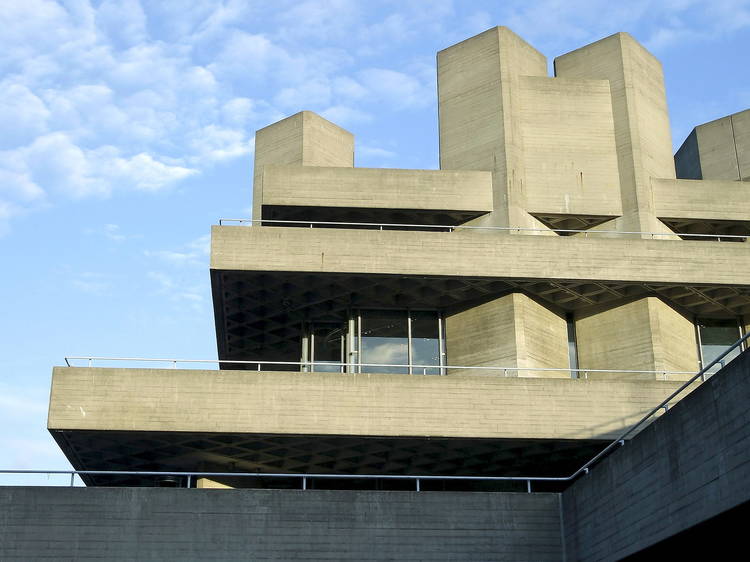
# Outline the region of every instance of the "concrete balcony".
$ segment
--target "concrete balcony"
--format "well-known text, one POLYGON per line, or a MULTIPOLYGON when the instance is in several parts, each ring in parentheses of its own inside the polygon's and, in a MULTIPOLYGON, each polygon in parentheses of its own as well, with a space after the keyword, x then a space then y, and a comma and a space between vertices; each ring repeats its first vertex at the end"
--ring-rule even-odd
POLYGON ((501 474, 574 470, 575 464, 596 452, 604 441, 612 439, 678 387, 678 382, 541 379, 469 376, 440 376, 275 372, 56 367, 53 374, 48 427, 76 469, 225 470, 240 471, 459 474, 501 474))
POLYGON ((263 219, 332 221, 415 222, 430 224, 459 224, 493 211, 492 179, 491 172, 349 168, 341 167, 265 165, 258 179, 263 219))
POLYGON ((672 240, 647 240, 628 238, 579 238, 548 236, 510 236, 500 231, 469 230, 446 233, 441 232, 356 230, 319 229, 213 226, 212 231, 211 269, 217 271, 344 273, 376 275, 478 277, 504 279, 676 284, 681 285, 726 285, 750 287, 750 251, 745 244, 672 240))
POLYGON ((655 215, 677 232, 686 233, 711 234, 750 235, 750 183, 737 181, 719 180, 651 179, 655 215))

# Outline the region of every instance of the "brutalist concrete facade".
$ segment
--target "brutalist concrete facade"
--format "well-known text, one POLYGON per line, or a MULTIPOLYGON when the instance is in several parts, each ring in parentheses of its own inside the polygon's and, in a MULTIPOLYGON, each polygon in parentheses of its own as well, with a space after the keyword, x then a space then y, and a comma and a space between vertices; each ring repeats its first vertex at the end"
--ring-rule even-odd
MULTIPOLYGON (((507 28, 497 27, 442 51, 437 55, 441 170, 355 169, 353 135, 312 112, 304 111, 258 131, 256 137, 252 224, 222 225, 212 229, 211 271, 220 371, 55 368, 48 426, 76 468, 301 473, 472 475, 552 475, 569 473, 711 359, 716 348, 736 340, 750 319, 750 263, 745 236, 750 235, 748 184, 728 178, 678 179, 675 171, 661 64, 628 34, 617 34, 554 59, 555 77, 547 76, 547 59, 507 28)), ((89 484, 112 482, 88 477, 89 484)))

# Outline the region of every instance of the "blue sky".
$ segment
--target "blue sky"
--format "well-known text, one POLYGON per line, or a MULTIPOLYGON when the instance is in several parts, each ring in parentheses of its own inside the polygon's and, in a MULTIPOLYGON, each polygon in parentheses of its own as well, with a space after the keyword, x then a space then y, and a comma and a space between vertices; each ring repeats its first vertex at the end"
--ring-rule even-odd
POLYGON ((65 468, 69 466, 45 429, 51 369, 69 355, 216 358, 208 269, 208 233, 219 218, 249 216, 254 130, 303 109, 316 111, 356 134, 356 166, 436 169, 438 163, 435 52, 495 25, 509 26, 551 59, 617 31, 628 31, 663 62, 676 148, 694 125, 750 107, 750 0, 628 2, 555 0, 487 1, 332 1, 6 0, 0 15, 0 258, 4 273, 0 281, 0 466, 18 468, 65 468))

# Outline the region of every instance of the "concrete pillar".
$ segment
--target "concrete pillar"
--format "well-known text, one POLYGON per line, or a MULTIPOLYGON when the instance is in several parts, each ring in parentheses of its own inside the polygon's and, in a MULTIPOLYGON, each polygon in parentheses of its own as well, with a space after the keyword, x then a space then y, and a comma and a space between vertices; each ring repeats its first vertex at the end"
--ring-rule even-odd
MULTIPOLYGON (((619 33, 555 58, 555 73, 557 77, 572 78, 607 79, 610 84, 620 180, 623 217, 615 221, 616 229, 643 232, 669 232, 668 228, 659 221, 654 214, 650 183, 651 178, 675 178, 671 136, 662 67, 659 61, 627 33, 619 33)), ((613 229, 610 223, 606 228, 613 229)))
POLYGON ((354 138, 352 134, 329 121, 310 111, 303 111, 257 131, 255 141, 253 204, 253 219, 261 219, 262 191, 262 170, 264 165, 273 164, 317 166, 353 167, 354 159, 354 138))
MULTIPOLYGON (((594 314, 576 318, 576 335, 579 365, 580 369, 591 369, 661 371, 685 371, 695 373, 698 369, 698 353, 693 320, 686 317, 656 297, 647 297, 594 314)), ((616 373, 589 373, 587 378, 618 379, 665 379, 663 374, 616 373)), ((669 375, 666 380, 686 380, 689 376, 669 375)))
MULTIPOLYGON (((448 364, 462 366, 494 366, 528 368, 569 368, 567 341, 567 326, 564 318, 524 294, 513 293, 475 307, 446 316, 446 345, 448 364)), ((508 370, 507 376, 570 377, 570 372, 520 371, 508 370)), ((448 374, 481 374, 506 375, 502 370, 488 371, 455 370, 448 374)))
POLYGON ((520 90, 522 76, 547 76, 547 61, 543 55, 507 28, 497 27, 439 52, 437 56, 440 147, 440 168, 446 170, 484 170, 493 172, 494 212, 479 221, 483 224, 518 227, 545 227, 525 211, 524 190, 525 174, 524 169, 520 90))

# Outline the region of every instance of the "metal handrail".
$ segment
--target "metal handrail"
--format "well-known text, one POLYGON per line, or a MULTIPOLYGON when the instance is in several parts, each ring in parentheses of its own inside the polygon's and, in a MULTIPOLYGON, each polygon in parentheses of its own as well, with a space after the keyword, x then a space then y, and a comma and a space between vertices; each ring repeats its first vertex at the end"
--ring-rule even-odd
POLYGON ((307 489, 306 483, 308 479, 339 479, 343 480, 362 479, 413 480, 416 484, 416 491, 420 491, 420 481, 436 480, 441 481, 447 480, 456 481, 484 481, 493 482, 508 481, 527 482, 527 492, 531 493, 531 482, 555 482, 565 481, 568 477, 530 477, 508 476, 476 476, 436 475, 404 475, 382 474, 341 474, 319 473, 274 473, 252 472, 202 472, 180 471, 128 471, 106 470, 47 470, 25 469, 2 469, 0 474, 26 474, 71 475, 71 486, 74 486, 74 475, 127 476, 138 476, 187 477, 187 487, 190 487, 192 478, 213 477, 225 478, 230 477, 294 478, 302 480, 302 489, 307 489))
MULTIPOLYGON (((303 361, 285 361, 197 359, 151 358, 127 357, 66 356, 64 359, 67 366, 72 367, 71 361, 87 361, 86 367, 93 367, 94 361, 158 362, 171 364, 173 369, 182 363, 215 364, 241 364, 256 365, 259 372, 262 365, 298 366, 304 368, 312 368, 325 365, 345 369, 358 369, 362 367, 402 368, 410 370, 412 375, 417 371, 422 370, 425 375, 427 371, 439 370, 444 377, 444 370, 470 370, 503 371, 505 376, 509 376, 509 372, 565 372, 576 373, 586 378, 589 373, 615 373, 663 375, 665 378, 670 375, 694 375, 695 371, 638 370, 626 369, 591 369, 569 368, 490 366, 427 365, 403 364, 327 362, 303 361)), ((336 371, 305 371, 310 372, 336 374, 336 371)), ((341 374, 367 374, 369 373, 337 372, 341 374)))
POLYGON ((75 475, 124 475, 185 476, 189 479, 196 476, 242 477, 248 476, 261 477, 278 477, 301 478, 304 490, 307 478, 342 478, 354 479, 358 478, 405 479, 412 479, 416 481, 416 488, 418 492, 420 480, 460 480, 493 481, 527 481, 527 491, 531 493, 531 482, 541 481, 560 482, 571 481, 582 475, 588 474, 593 466, 613 451, 616 447, 625 445, 625 440, 659 411, 669 409, 669 402, 699 379, 705 381, 710 370, 717 365, 724 365, 724 359, 733 351, 744 344, 750 337, 750 332, 741 338, 677 389, 628 429, 621 434, 603 449, 569 476, 555 477, 529 476, 447 476, 425 475, 347 475, 325 474, 251 473, 221 472, 178 472, 156 471, 151 472, 135 471, 110 471, 16 470, 10 469, 0 470, 0 474, 67 474, 71 476, 71 487, 75 475))
POLYGON ((687 381, 633 425, 585 464, 572 474, 569 478, 571 480, 582 474, 587 474, 592 466, 611 452, 617 445, 621 446, 625 444, 625 439, 628 437, 650 419, 653 415, 662 410, 667 410, 669 406, 669 402, 691 385, 699 378, 703 381, 707 380, 707 373, 716 365, 724 366, 724 358, 733 351, 744 344, 750 337, 750 332, 743 336, 736 342, 729 347, 721 354, 687 381))
POLYGON ((440 225, 397 223, 342 222, 328 221, 308 221, 264 219, 244 219, 224 218, 219 220, 219 226, 229 222, 242 224, 246 223, 255 224, 269 223, 276 224, 286 224, 309 225, 310 229, 317 225, 340 226, 365 226, 382 229, 387 228, 412 229, 431 229, 455 231, 460 230, 491 230, 515 232, 544 232, 567 233, 582 233, 586 239, 590 234, 641 235, 648 235, 653 239, 659 236, 685 236, 715 239, 734 239, 743 240, 747 239, 748 235, 714 234, 680 233, 676 232, 652 232, 630 231, 601 230, 567 229, 548 229, 525 227, 511 227, 464 225, 440 225))

